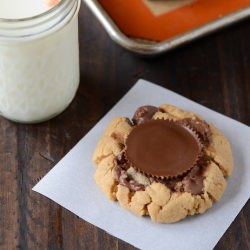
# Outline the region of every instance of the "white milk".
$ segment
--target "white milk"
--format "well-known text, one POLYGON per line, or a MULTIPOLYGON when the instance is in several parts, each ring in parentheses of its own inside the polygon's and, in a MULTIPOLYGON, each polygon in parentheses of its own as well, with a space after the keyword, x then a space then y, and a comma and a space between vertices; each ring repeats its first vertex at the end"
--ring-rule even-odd
MULTIPOLYGON (((73 99, 77 90, 79 82, 78 23, 77 14, 79 9, 80 1, 70 0, 61 0, 65 5, 60 7, 61 3, 53 8, 56 14, 49 14, 47 19, 43 17, 42 20, 34 18, 30 21, 18 22, 14 22, 15 28, 25 26, 25 28, 13 30, 13 23, 7 24, 8 29, 1 29, 6 23, 0 20, 0 114, 9 119, 20 122, 31 123, 42 121, 50 118, 62 112, 70 103, 73 99)), ((34 5, 34 9, 29 9, 20 7, 20 12, 9 10, 5 17, 10 18, 24 17, 24 14, 30 16, 40 14, 42 5, 34 5)), ((38 0, 0 0, 0 17, 3 9, 8 10, 7 2, 25 2, 29 3, 37 1, 40 4, 38 0)))
POLYGON ((56 5, 59 1, 60 0, 0 0, 0 18, 13 19, 25 18, 34 16, 45 12, 56 5))

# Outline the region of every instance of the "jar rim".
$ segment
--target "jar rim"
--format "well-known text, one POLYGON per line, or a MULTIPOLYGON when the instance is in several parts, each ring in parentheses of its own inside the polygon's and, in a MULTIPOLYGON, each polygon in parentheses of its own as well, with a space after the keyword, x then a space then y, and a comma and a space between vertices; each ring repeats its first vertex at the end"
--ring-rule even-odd
POLYGON ((43 18, 45 16, 51 13, 52 13, 59 8, 61 8, 61 6, 63 6, 66 1, 71 1, 69 0, 60 0, 60 2, 51 8, 39 14, 33 15, 35 16, 30 16, 22 18, 1 18, 0 16, 0 22, 6 23, 23 22, 31 21, 31 20, 43 18))
POLYGON ((17 38, 20 41, 26 41, 31 39, 40 38, 53 32, 69 22, 69 20, 75 16, 78 12, 80 7, 81 0, 62 0, 55 6, 49 10, 33 17, 26 18, 22 19, 4 19, 0 19, 0 43, 5 42, 15 42, 17 38))

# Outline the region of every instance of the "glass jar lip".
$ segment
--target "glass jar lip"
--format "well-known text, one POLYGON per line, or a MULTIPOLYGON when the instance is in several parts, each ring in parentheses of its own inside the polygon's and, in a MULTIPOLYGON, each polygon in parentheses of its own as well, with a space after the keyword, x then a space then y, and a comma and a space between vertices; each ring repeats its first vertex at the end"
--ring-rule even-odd
POLYGON ((30 16, 22 18, 1 18, 0 16, 0 22, 7 23, 20 22, 24 22, 31 21, 31 20, 43 18, 45 16, 50 14, 51 13, 52 13, 63 5, 66 1, 70 1, 68 0, 60 0, 59 3, 54 6, 46 11, 36 15, 32 16, 30 16))
POLYGON ((8 19, 8 21, 0 19, 0 44, 5 43, 27 42, 28 41, 41 38, 47 36, 56 31, 60 29, 68 23, 72 19, 78 14, 80 7, 81 0, 62 0, 60 6, 59 3, 48 11, 42 13, 42 14, 27 18, 21 19, 8 19))

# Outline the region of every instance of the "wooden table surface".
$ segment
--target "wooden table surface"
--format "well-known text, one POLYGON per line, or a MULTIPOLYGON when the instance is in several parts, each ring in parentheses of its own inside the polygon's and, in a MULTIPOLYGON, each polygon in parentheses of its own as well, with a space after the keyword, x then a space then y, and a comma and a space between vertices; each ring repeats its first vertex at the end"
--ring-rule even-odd
MULTIPOLYGON (((47 122, 36 125, 27 125, 15 124, 0 117, 0 249, 33 249, 71 249, 133 249, 135 248, 86 222, 43 196, 31 191, 31 189, 38 179, 46 174, 95 124, 130 88, 140 78, 147 79, 176 92, 210 108, 246 124, 250 126, 250 20, 246 20, 216 33, 203 38, 156 58, 141 58, 121 48, 111 41, 101 26, 86 7, 82 5, 79 19, 81 73, 80 87, 73 103, 63 114, 47 122)), ((248 202, 218 243, 215 249, 250 249, 250 202, 248 202)))

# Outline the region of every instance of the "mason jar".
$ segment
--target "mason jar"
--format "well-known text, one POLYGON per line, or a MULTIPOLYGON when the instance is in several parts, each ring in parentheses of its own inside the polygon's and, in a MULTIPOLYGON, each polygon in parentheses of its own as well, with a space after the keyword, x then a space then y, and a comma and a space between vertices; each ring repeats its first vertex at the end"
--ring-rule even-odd
POLYGON ((55 6, 45 8, 43 13, 39 13, 39 1, 29 0, 29 9, 22 12, 22 6, 13 6, 13 1, 18 4, 27 1, 13 0, 0 0, 0 115, 13 121, 24 123, 35 123, 47 120, 61 113, 72 101, 76 93, 79 83, 79 55, 78 32, 78 15, 80 4, 80 0, 70 0, 52 1, 56 2, 55 6), (8 11, 3 12, 4 8, 8 11))

